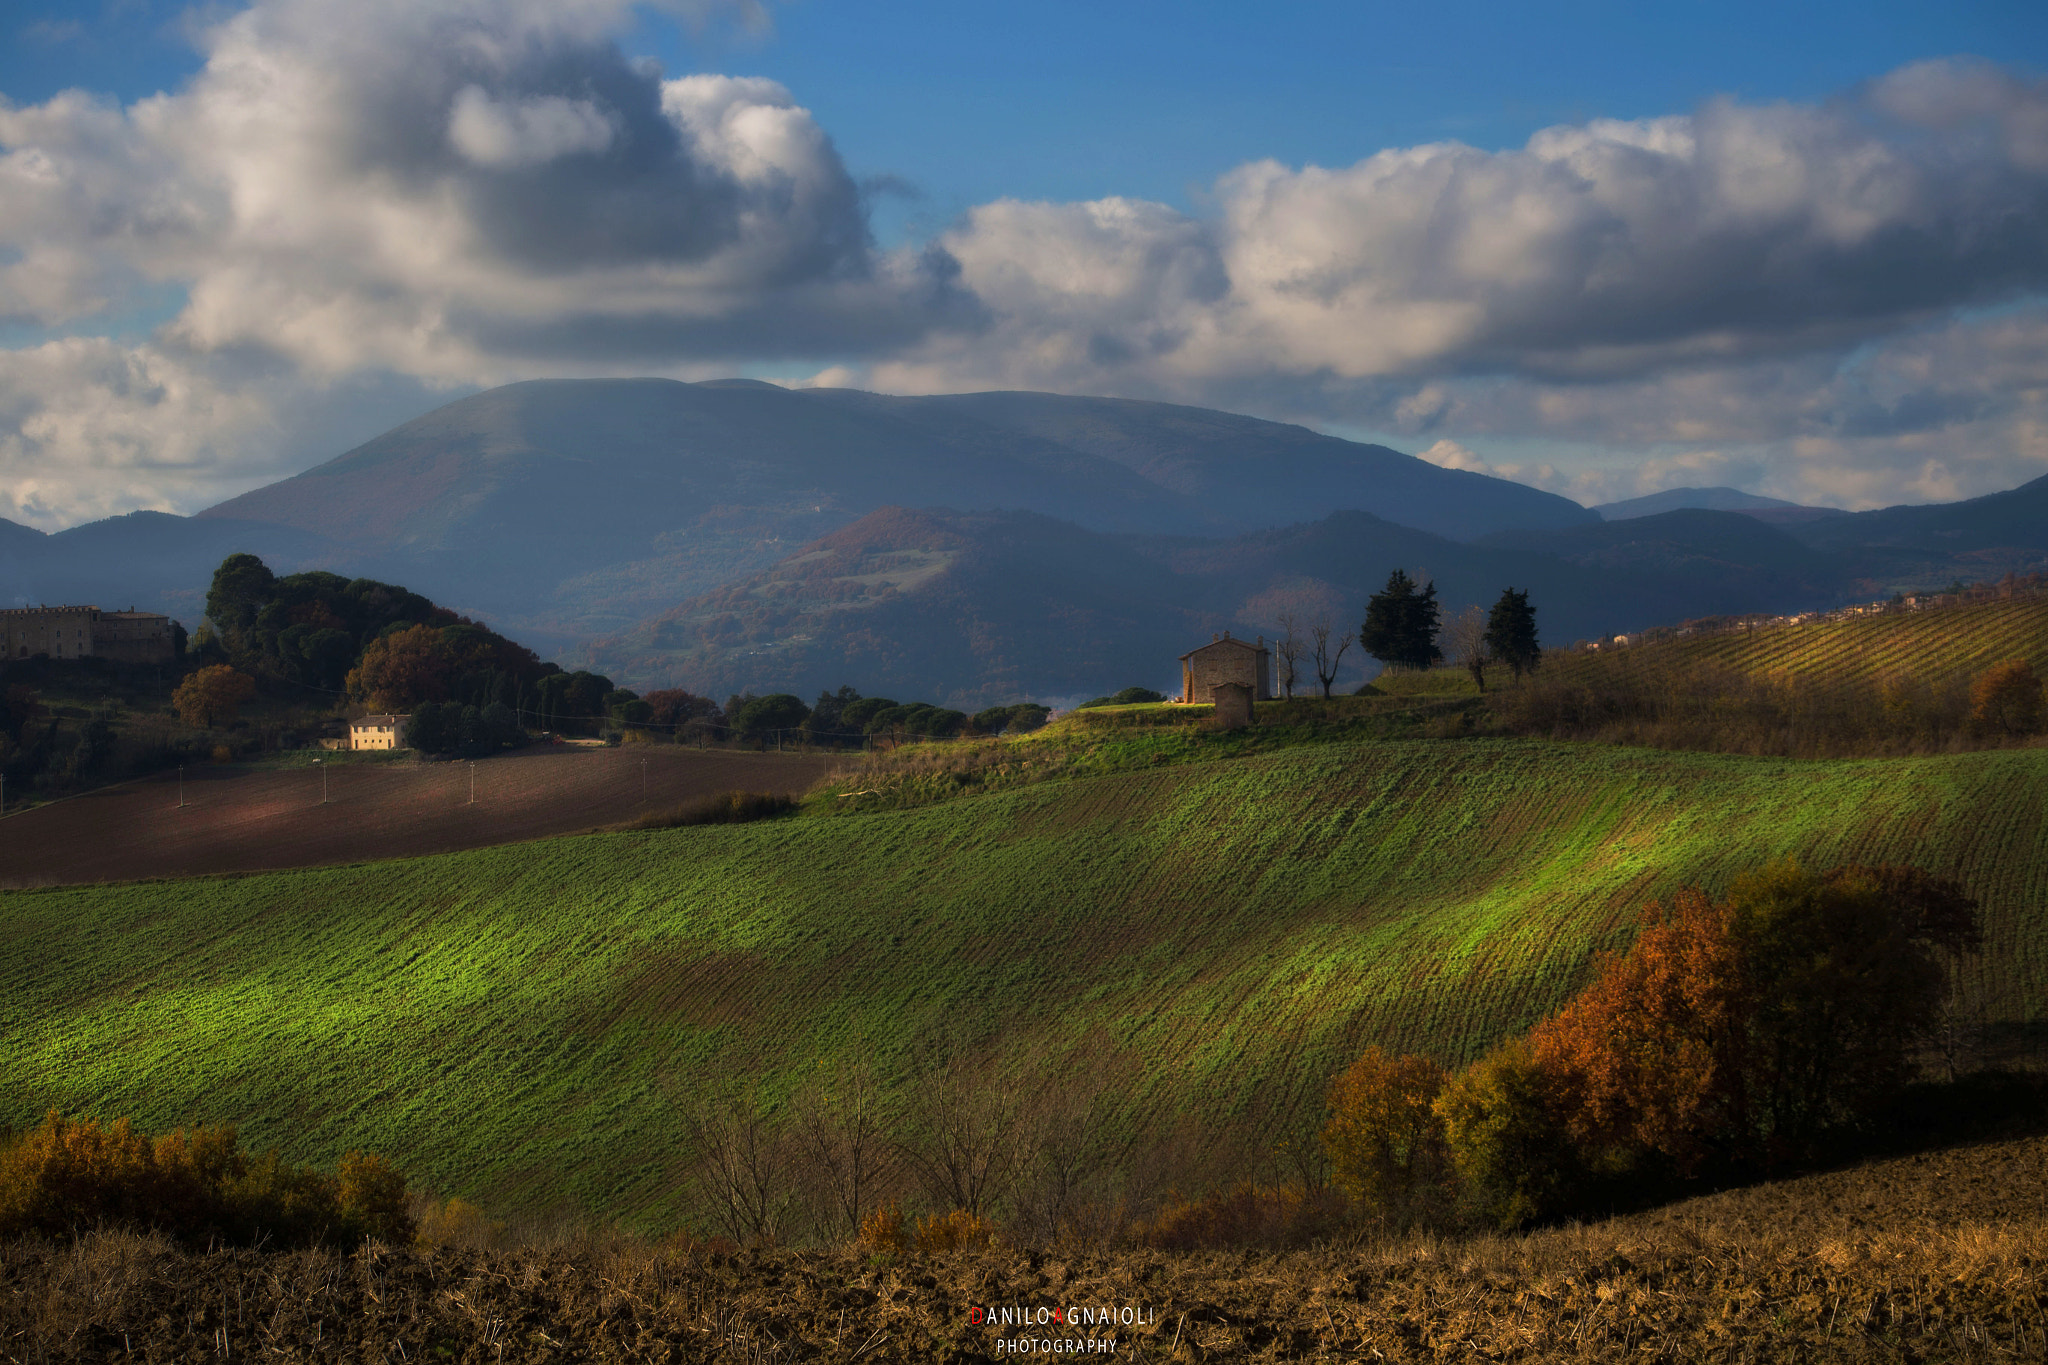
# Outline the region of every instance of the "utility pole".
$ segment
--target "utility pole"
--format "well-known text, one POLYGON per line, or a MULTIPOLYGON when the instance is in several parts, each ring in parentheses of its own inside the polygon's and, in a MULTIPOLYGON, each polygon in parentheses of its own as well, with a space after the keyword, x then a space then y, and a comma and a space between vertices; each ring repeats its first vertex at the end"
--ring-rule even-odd
POLYGON ((644 756, 640 761, 640 765, 642 769, 643 783, 643 804, 647 800, 648 794, 647 761, 644 756))
POLYGON ((468 765, 469 769, 470 790, 469 797, 469 803, 474 805, 475 799, 475 765, 474 761, 470 761, 468 765))
POLYGON ((313 764, 320 769, 322 784, 322 804, 328 804, 327 770, 324 764, 324 760, 317 758, 313 760, 313 764))
POLYGON ((183 765, 179 765, 178 772, 179 808, 182 809, 185 805, 183 786, 183 765))

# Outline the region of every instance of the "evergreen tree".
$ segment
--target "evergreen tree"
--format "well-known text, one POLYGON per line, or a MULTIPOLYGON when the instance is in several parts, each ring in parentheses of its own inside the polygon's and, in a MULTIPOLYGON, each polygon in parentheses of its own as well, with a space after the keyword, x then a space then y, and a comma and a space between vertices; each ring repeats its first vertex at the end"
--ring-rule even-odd
POLYGON ((1493 658, 1507 664, 1517 682, 1525 671, 1534 671, 1540 664, 1541 648, 1538 640, 1534 610, 1530 604, 1528 592, 1507 588, 1493 607, 1488 618, 1485 642, 1493 658))
POLYGON ((1390 576, 1384 590, 1371 597, 1358 639, 1368 653, 1383 663, 1423 669, 1443 658, 1435 640, 1439 629, 1439 612, 1434 584, 1419 587, 1404 570, 1396 569, 1390 576))

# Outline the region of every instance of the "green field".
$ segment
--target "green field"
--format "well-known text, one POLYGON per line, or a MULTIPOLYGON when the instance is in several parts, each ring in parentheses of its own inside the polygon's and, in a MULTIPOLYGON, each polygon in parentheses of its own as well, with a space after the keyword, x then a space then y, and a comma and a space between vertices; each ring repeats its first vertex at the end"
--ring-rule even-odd
POLYGON ((1511 740, 1335 742, 1032 785, 871 814, 557 839, 426 859, 241 877, 0 894, 1 1118, 19 1123, 50 1105, 132 1116, 152 1128, 195 1119, 242 1121, 246 1138, 319 1163, 358 1143, 395 1156, 420 1182, 509 1212, 566 1206, 652 1228, 672 1222, 684 1160, 677 1111, 723 1078, 751 1074, 780 1094, 865 1034, 885 1073, 898 1074, 922 1039, 946 1038, 1027 1082, 1105 1081, 1114 1125, 1150 1136, 1193 1118, 1214 1133, 1302 1131, 1330 1074, 1370 1041, 1460 1060, 1556 1006, 1584 977, 1593 952, 1625 942, 1641 901, 1684 880, 1719 889, 1733 872, 1788 853, 1813 862, 1909 860, 1959 877, 1986 905, 1989 947, 1971 983, 1998 1021, 2039 1021, 2048 973, 2048 749, 1815 763, 1511 740))

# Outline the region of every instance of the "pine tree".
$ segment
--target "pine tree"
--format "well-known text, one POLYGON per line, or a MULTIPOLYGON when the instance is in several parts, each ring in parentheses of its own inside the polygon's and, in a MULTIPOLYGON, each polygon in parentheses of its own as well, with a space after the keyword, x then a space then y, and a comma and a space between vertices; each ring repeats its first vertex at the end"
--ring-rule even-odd
POLYGON ((1525 671, 1533 671, 1540 665, 1541 649, 1538 639, 1534 610, 1530 604, 1528 591, 1504 590, 1489 616, 1485 640, 1493 658, 1507 664, 1517 682, 1525 671))
POLYGON ((1404 570, 1395 569, 1382 592, 1372 595, 1358 639, 1368 653, 1383 663, 1423 669, 1443 658, 1435 640, 1439 629, 1439 613, 1434 584, 1419 588, 1404 570))

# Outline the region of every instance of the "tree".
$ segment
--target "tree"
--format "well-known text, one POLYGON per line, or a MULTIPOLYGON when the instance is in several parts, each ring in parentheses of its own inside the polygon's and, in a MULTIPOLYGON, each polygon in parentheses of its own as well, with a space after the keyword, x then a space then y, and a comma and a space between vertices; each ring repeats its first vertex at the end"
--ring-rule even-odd
POLYGON ((1449 1080, 1433 1106, 1444 1125, 1445 1141, 1465 1199, 1481 1217, 1507 1231, 1566 1209, 1579 1185, 1580 1168, 1577 1150, 1565 1126, 1559 1121, 1549 1079, 1526 1040, 1511 1040, 1449 1080))
POLYGON ((1751 1112, 1767 1129, 1773 1148, 1799 1150, 1828 1128, 1861 1117, 1893 1094, 1912 1074, 1914 1048, 1931 1034, 1949 986, 1940 953, 1975 945, 1978 934, 1975 903, 1954 883, 1911 868, 1847 866, 1816 876, 1786 861, 1735 879, 1728 901, 1731 926, 1753 984, 1751 1112))
POLYGON ((1476 604, 1468 607, 1455 618, 1446 632, 1452 660, 1467 669, 1482 695, 1485 687, 1484 668, 1489 663, 1486 613, 1476 604))
POLYGON ((1668 907, 1654 901, 1644 911, 1638 936, 1626 953, 1604 959, 1592 984, 1529 1035, 1534 1056, 1551 1083, 1563 1121, 1578 1148, 1610 1166, 1629 1165, 1643 1152, 1661 1153, 1685 1174, 1717 1146, 1741 1145, 1750 1127, 1744 1078, 1749 1068, 1747 1028, 1752 986, 1729 911, 1694 889, 1683 889, 1668 907))
POLYGON ((1577 1146, 1608 1166, 1625 1167, 1654 1152, 1684 1173, 1714 1153, 1754 1159, 1804 1150, 1824 1131, 1870 1113, 1910 1076, 1915 1048, 1934 1033, 1950 987, 1945 958, 1977 942, 1975 905, 1956 884, 1910 868, 1848 866, 1818 876, 1783 862, 1736 879, 1727 900, 1716 904, 1696 890, 1681 891, 1668 910, 1652 904, 1629 952, 1604 962, 1594 983, 1529 1037, 1533 1055, 1547 1079, 1557 1116, 1577 1146))
POLYGON ((1449 1168, 1443 1121, 1433 1107, 1447 1080, 1441 1067, 1420 1056, 1391 1057, 1375 1045, 1333 1081, 1329 1095, 1329 1118, 1320 1135, 1335 1183, 1360 1206, 1372 1209, 1388 1220, 1403 1225, 1427 1210, 1444 1186, 1449 1168))
POLYGON ((1322 617, 1309 626, 1309 644, 1314 670, 1321 686, 1323 698, 1329 698, 1344 656, 1353 640, 1348 634, 1339 636, 1332 651, 1332 637, 1336 629, 1328 617, 1322 617))
POLYGON ((1488 616, 1484 641, 1495 658, 1509 666, 1514 680, 1519 681, 1523 673, 1540 667, 1541 656, 1534 611, 1529 602, 1528 591, 1504 590, 1488 616))
POLYGON ((276 583, 275 576, 259 557, 244 552, 227 556, 214 574, 206 600, 206 615, 214 624, 230 652, 239 655, 249 651, 252 643, 250 636, 260 612, 272 596, 276 583))
POLYGON ((173 693, 172 702, 180 717, 189 724, 210 728, 234 724, 240 707, 257 693, 254 679, 226 664, 205 666, 185 678, 173 693))
POLYGON ((2041 729, 2044 714, 2043 684, 2027 661, 2015 659, 1997 664, 1975 679, 1971 688, 1971 720, 1975 725, 2009 734, 2026 734, 2041 729))
POLYGON ((1371 597, 1358 639, 1367 652, 1387 665, 1425 669, 1443 657, 1435 642, 1439 626, 1439 611, 1433 584, 1418 585, 1404 570, 1393 570, 1383 591, 1371 597))
POLYGON ((739 739, 764 743, 785 731, 798 732, 810 715, 810 709, 793 694, 771 694, 748 701, 729 714, 729 721, 739 739))
POLYGON ((422 624, 393 630, 368 644, 358 663, 347 675, 347 689, 351 699, 382 712, 401 713, 415 711, 425 703, 449 701, 454 686, 456 662, 436 627, 422 624))
POLYGON ((816 1221, 845 1237, 855 1237, 872 1208, 877 1188, 890 1167, 892 1151, 887 1132, 883 1092, 863 1049, 836 1069, 829 1079, 815 1080, 797 1096, 794 1140, 814 1182, 823 1188, 816 1193, 816 1221))
POLYGON ((1299 666, 1306 648, 1300 623, 1293 611, 1282 611, 1279 620, 1280 634, 1274 645, 1274 653, 1279 663, 1278 674, 1284 697, 1291 700, 1294 687, 1300 679, 1299 666))

